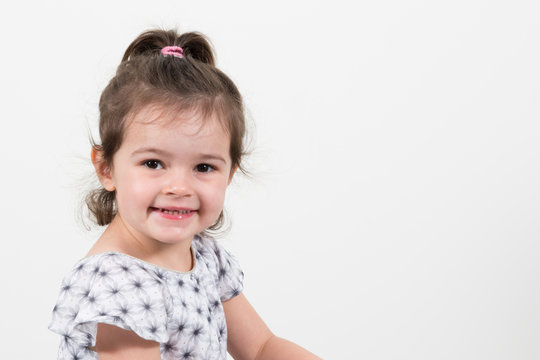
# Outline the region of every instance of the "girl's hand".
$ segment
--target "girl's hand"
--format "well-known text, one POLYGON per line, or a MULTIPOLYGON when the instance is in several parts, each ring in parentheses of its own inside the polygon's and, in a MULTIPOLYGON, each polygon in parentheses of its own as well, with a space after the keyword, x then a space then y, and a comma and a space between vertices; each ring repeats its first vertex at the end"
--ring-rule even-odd
POLYGON ((226 317, 228 337, 228 352, 237 360, 255 360, 276 359, 285 360, 289 359, 300 360, 304 360, 321 359, 297 345, 284 339, 275 336, 266 325, 250 304, 243 294, 239 295, 223 303, 226 317))

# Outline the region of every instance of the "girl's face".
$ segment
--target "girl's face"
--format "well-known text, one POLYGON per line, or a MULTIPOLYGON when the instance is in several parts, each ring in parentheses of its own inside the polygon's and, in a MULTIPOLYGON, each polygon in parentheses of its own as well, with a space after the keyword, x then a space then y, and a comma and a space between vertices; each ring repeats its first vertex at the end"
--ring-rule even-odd
POLYGON ((229 154, 230 138, 215 116, 204 120, 204 126, 198 114, 182 114, 162 119, 164 112, 158 109, 146 108, 136 115, 125 131, 123 142, 119 150, 115 153, 109 175, 102 179, 103 185, 109 190, 115 189, 118 214, 132 236, 136 237, 138 241, 174 244, 191 240, 195 234, 202 232, 215 222, 223 207, 226 189, 232 178, 231 159, 229 154))

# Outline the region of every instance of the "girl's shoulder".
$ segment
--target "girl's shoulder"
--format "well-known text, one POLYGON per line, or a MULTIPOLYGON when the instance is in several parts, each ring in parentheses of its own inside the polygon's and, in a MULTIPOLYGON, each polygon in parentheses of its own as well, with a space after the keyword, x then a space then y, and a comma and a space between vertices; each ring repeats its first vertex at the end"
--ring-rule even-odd
POLYGON ((88 283, 111 282, 136 278, 148 278, 155 279, 158 284, 163 277, 163 271, 157 266, 123 253, 112 251, 90 255, 78 261, 68 273, 63 281, 69 280, 73 282, 77 282, 81 285, 86 282, 88 283))
POLYGON ((78 261, 63 279, 57 301, 54 307, 49 329, 63 336, 63 349, 71 349, 81 356, 91 346, 95 345, 97 323, 111 324, 136 333, 143 338, 163 343, 168 339, 166 318, 171 306, 170 294, 165 290, 163 272, 127 255, 113 252, 108 252, 89 256, 78 261))
POLYGON ((125 254, 116 252, 107 252, 88 256, 78 261, 62 280, 57 305, 53 312, 62 312, 63 308, 69 307, 80 309, 104 310, 119 303, 127 303, 145 298, 160 302, 164 306, 167 299, 163 297, 165 284, 167 276, 165 270, 125 254), (155 294, 160 294, 156 298, 155 294))
POLYGON ((217 241, 213 238, 209 237, 195 236, 193 244, 196 260, 196 267, 202 268, 205 267, 214 277, 220 291, 221 300, 224 301, 233 297, 242 291, 244 274, 240 265, 236 257, 217 241))
POLYGON ((206 261, 213 261, 219 265, 223 262, 230 263, 236 260, 234 256, 221 244, 215 239, 211 237, 196 235, 193 240, 192 245, 197 260, 202 259, 206 261))

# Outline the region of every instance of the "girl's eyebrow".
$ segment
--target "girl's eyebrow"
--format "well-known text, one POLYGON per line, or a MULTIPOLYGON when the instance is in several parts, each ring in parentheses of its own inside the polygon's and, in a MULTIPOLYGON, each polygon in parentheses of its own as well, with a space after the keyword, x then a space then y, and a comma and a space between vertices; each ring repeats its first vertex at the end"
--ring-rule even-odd
POLYGON ((199 154, 200 158, 206 160, 214 160, 219 161, 225 163, 226 163, 226 161, 223 157, 219 155, 209 154, 199 154))
POLYGON ((151 147, 144 147, 134 150, 131 154, 132 156, 144 153, 154 153, 160 155, 169 155, 170 153, 166 151, 157 148, 151 147))

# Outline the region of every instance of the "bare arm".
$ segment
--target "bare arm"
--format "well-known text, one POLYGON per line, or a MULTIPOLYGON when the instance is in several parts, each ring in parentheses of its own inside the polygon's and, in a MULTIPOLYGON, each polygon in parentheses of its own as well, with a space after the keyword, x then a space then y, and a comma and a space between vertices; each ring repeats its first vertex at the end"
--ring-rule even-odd
POLYGON ((321 359, 308 351, 293 343, 281 338, 275 336, 266 325, 242 293, 232 299, 223 303, 226 317, 228 336, 228 352, 237 360, 255 360, 276 359, 285 360, 289 359, 302 360, 310 360, 321 359))
POLYGON ((271 360, 279 358, 281 360, 306 360, 321 359, 310 352, 291 342, 285 339, 274 336, 267 340, 264 346, 259 353, 256 359, 259 360, 271 360))
POLYGON ((159 343, 144 339, 133 332, 111 325, 99 323, 96 339, 96 345, 92 350, 98 352, 98 360, 161 360, 159 343))

